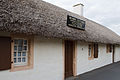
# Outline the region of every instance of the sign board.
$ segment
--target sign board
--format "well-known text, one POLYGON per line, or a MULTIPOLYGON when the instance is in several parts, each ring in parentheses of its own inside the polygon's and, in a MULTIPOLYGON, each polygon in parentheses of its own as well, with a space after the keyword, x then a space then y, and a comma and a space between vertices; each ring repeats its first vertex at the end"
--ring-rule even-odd
POLYGON ((71 16, 67 15, 67 26, 74 28, 81 29, 81 30, 85 30, 85 21, 81 20, 71 16))

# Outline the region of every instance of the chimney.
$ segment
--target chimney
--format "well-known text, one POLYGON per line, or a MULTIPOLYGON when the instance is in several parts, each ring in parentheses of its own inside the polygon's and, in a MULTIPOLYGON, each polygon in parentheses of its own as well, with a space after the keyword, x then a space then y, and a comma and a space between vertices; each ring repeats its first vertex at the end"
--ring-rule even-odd
POLYGON ((73 9, 74 13, 79 14, 77 15, 83 16, 83 9, 84 5, 80 3, 81 4, 77 4, 73 6, 73 9))

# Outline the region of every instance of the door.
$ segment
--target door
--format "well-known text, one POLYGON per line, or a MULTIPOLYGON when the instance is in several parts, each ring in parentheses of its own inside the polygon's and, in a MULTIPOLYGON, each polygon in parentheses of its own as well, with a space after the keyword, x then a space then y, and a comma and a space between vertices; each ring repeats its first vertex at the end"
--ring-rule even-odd
POLYGON ((74 43, 75 42, 71 41, 66 40, 65 43, 65 78, 73 76, 73 61, 74 47, 74 43))
POLYGON ((11 39, 7 37, 0 37, 0 70, 5 70, 10 69, 11 65, 11 44, 10 46, 11 42, 10 41, 11 39))

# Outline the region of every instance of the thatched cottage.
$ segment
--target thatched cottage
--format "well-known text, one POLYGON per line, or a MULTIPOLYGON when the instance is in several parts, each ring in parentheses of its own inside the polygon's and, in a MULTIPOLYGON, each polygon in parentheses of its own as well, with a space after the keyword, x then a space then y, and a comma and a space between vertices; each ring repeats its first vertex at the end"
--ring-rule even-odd
MULTIPOLYGON (((63 80, 68 77, 75 76, 92 70, 112 63, 115 62, 120 61, 120 37, 116 34, 107 28, 97 23, 77 14, 73 13, 41 0, 0 0, 0 55, 0 79, 3 80, 63 80), (80 25, 78 26, 79 28, 82 24, 84 30, 76 28, 72 28, 74 27, 71 22, 72 27, 68 24, 68 18, 73 19, 78 19, 80 25), (85 23, 80 24, 81 22, 82 21, 85 23), (69 17, 72 16, 71 18, 69 17)), ((73 20, 73 22, 77 22, 75 21, 73 20)))

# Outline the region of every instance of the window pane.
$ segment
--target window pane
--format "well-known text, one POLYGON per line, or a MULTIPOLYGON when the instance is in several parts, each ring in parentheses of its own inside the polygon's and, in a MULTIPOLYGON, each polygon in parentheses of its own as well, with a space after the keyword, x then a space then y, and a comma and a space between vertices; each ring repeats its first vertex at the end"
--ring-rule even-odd
POLYGON ((27 45, 27 40, 24 40, 24 45, 27 45))
POLYGON ((21 39, 18 40, 18 45, 21 46, 23 45, 23 40, 21 39))
POLYGON ((18 52, 18 57, 22 56, 21 55, 21 52, 18 52))
POLYGON ((91 52, 91 47, 93 46, 89 45, 89 50, 88 57, 92 57, 91 52))
POLYGON ((24 58, 26 57, 22 58, 22 62, 26 62, 26 58, 24 58))
POLYGON ((27 50, 27 46, 24 46, 23 50, 27 50))
POLYGON ((14 63, 16 63, 16 58, 14 58, 14 63))
POLYGON ((14 57, 16 57, 16 52, 14 52, 14 57))
POLYGON ((22 56, 26 56, 26 52, 24 52, 23 51, 22 56))
POLYGON ((14 58, 12 59, 14 59, 14 63, 17 63, 22 64, 23 61, 25 63, 27 60, 27 56, 26 58, 27 54, 28 46, 28 41, 23 39, 14 39, 14 53, 13 54, 14 58))
POLYGON ((19 41, 15 39, 14 42, 14 44, 17 44, 18 42, 19 41))
POLYGON ((18 51, 22 51, 22 46, 18 46, 18 51))
POLYGON ((91 57, 91 48, 89 48, 89 57, 91 57))
POLYGON ((21 62, 21 58, 18 58, 18 62, 21 62))
POLYGON ((17 46, 14 46, 14 50, 17 50, 17 46))

